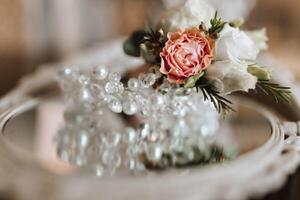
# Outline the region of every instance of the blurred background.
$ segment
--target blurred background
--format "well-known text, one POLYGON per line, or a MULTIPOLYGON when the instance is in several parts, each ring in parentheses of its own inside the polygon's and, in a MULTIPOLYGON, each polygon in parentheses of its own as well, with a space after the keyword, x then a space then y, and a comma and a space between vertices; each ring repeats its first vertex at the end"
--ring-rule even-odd
MULTIPOLYGON (((99 43, 121 36, 127 35, 134 30, 143 26, 147 16, 157 16, 162 4, 161 0, 51 0, 0 0, 0 97, 16 85, 17 81, 25 74, 31 72, 42 63, 59 61, 72 54, 79 51, 93 46, 99 43)), ((300 22, 299 18, 300 0, 257 0, 257 4, 250 16, 247 26, 254 29, 266 26, 268 30, 268 35, 270 39, 270 52, 285 65, 293 70, 300 72, 300 65, 298 61, 298 56, 300 52, 300 22)))

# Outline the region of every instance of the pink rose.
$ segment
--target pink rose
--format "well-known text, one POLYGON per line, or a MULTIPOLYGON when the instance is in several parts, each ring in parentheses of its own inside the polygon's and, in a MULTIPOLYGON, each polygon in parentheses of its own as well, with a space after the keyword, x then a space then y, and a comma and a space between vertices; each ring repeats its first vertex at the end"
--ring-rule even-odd
POLYGON ((214 41, 207 36, 206 36, 204 32, 196 28, 190 28, 183 31, 172 32, 168 33, 168 40, 165 46, 160 54, 161 60, 161 65, 160 72, 167 75, 168 80, 172 83, 183 84, 189 77, 197 75, 207 68, 211 63, 213 56, 214 41))

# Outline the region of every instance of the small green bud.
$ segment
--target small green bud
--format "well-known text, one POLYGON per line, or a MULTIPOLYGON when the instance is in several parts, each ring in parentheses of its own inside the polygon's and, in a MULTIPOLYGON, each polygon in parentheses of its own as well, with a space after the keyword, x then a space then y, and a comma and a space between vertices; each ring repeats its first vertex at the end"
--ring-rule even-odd
POLYGON ((268 69, 261 67, 257 65, 249 65, 247 69, 248 73, 253 74, 251 75, 255 76, 260 80, 269 80, 271 79, 270 72, 268 69))

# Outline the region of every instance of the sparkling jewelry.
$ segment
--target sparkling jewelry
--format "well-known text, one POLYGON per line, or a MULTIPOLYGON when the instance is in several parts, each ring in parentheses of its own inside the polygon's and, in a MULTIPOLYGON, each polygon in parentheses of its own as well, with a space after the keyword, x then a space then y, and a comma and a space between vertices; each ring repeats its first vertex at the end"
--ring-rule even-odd
POLYGON ((165 80, 158 86, 154 85, 160 80, 161 76, 156 68, 151 68, 149 73, 141 73, 137 78, 133 77, 126 82, 121 81, 121 75, 115 72, 109 72, 105 66, 97 66, 91 71, 87 72, 69 68, 63 69, 59 76, 59 82, 64 94, 67 104, 67 108, 64 114, 65 125, 58 133, 58 154, 60 158, 75 165, 92 167, 99 176, 105 173, 114 174, 118 168, 125 167, 130 170, 137 171, 143 170, 148 166, 163 168, 167 165, 182 165, 210 157, 210 145, 208 141, 215 133, 219 126, 218 115, 211 102, 204 101, 202 94, 191 88, 186 89, 172 84, 165 80), (120 125, 119 122, 109 121, 112 114, 121 114, 133 118, 131 125, 120 125))

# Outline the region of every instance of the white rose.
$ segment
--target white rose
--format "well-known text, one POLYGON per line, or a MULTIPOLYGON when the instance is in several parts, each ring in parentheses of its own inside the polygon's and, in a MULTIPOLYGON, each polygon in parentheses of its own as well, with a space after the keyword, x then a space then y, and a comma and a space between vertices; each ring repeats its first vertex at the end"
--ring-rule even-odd
POLYGON ((176 30, 180 29, 184 29, 192 27, 198 27, 201 23, 202 21, 208 27, 209 27, 210 21, 214 16, 215 12, 215 9, 205 0, 186 0, 169 9, 165 12, 161 20, 161 24, 164 30, 168 32, 176 31, 176 30))
POLYGON ((237 28, 232 27, 226 24, 220 34, 220 36, 216 42, 215 55, 215 59, 219 61, 226 60, 233 60, 237 61, 242 60, 255 60, 259 51, 255 44, 248 35, 244 32, 237 28))
POLYGON ((266 33, 266 29, 265 28, 261 28, 263 29, 252 31, 245 31, 245 32, 248 36, 249 37, 251 38, 255 45, 257 49, 261 50, 260 51, 269 49, 267 44, 268 38, 266 33))
POLYGON ((228 61, 219 61, 215 62, 209 67, 207 71, 208 79, 214 82, 216 87, 222 94, 229 94, 236 91, 243 91, 248 92, 250 88, 251 89, 255 89, 257 81, 257 78, 246 71, 248 67, 247 63, 240 62, 236 62, 231 60, 226 60, 228 61))

